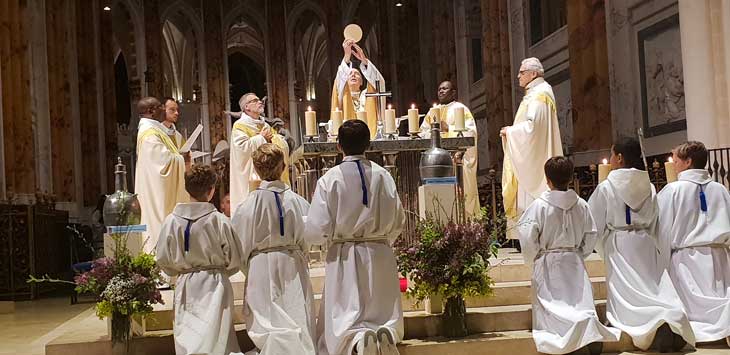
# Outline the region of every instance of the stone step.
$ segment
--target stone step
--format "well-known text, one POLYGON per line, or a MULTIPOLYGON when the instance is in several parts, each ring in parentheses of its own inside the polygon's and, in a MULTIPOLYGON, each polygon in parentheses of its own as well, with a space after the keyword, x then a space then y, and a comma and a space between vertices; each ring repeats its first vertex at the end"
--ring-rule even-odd
MULTIPOLYGON (((531 329, 531 290, 528 282, 514 282, 495 285, 493 297, 475 297, 467 298, 467 320, 470 331, 477 332, 486 332, 527 329, 531 329)), ((427 313, 423 309, 423 304, 416 306, 413 300, 402 294, 406 334, 407 339, 435 336, 439 333, 440 315, 427 313)), ((164 305, 156 305, 153 313, 144 320, 144 331, 154 331, 172 329, 174 320, 173 301, 173 291, 163 291, 164 305)), ((605 286, 603 278, 592 278, 595 299, 605 299, 605 286)), ((234 323, 243 324, 243 300, 234 300, 234 323)), ((319 307, 321 300, 321 295, 314 295, 315 314, 318 314, 319 307)), ((602 305, 604 301, 598 301, 599 307, 599 314, 604 315, 602 305)))
MULTIPOLYGON (((466 320, 468 332, 473 334, 523 330, 532 328, 532 318, 531 305, 514 305, 512 306, 484 307, 467 309, 466 320)), ((404 328, 405 332, 404 339, 423 339, 438 336, 441 332, 441 314, 431 314, 421 311, 414 312, 404 312, 404 328)), ((601 320, 605 322, 605 301, 596 301, 596 309, 601 320)))
MULTIPOLYGON (((501 253, 499 258, 489 260, 492 266, 489 272, 490 276, 495 283, 505 283, 531 281, 532 270, 530 265, 525 264, 521 254, 515 253, 501 253)), ((310 269, 310 278, 314 294, 321 294, 324 288, 325 272, 322 262, 315 263, 310 269)), ((590 278, 605 277, 605 270, 603 260, 595 253, 586 258, 585 264, 590 278)), ((234 292, 234 299, 238 300, 243 299, 244 295, 245 278, 242 273, 238 273, 230 277, 234 292)), ((531 301, 516 303, 517 304, 529 303, 531 301)))
MULTIPOLYGON (((526 330, 474 334, 464 338, 456 339, 449 339, 438 337, 406 340, 399 344, 398 348, 401 355, 461 355, 465 354, 474 355, 538 355, 533 341, 531 332, 526 330)), ((87 326, 83 329, 66 333, 53 340, 46 345, 46 355, 107 355, 112 353, 111 343, 106 333, 105 321, 97 319, 92 315, 88 321, 83 321, 87 326)), ((141 355, 171 355, 175 353, 173 334, 171 330, 151 332, 142 337, 134 337, 130 343, 130 354, 141 355)), ((626 334, 622 334, 620 342, 604 343, 604 353, 629 351, 634 349, 630 339, 626 334)), ((236 334, 241 348, 244 352, 254 347, 243 326, 236 325, 236 334)), ((723 354, 730 353, 727 348, 723 354)), ((702 349, 697 354, 704 354, 702 349)))
MULTIPOLYGON (((516 331, 508 331, 476 334, 460 339, 450 339, 439 337, 406 340, 399 344, 398 348, 401 355, 461 355, 465 354, 474 355, 539 355, 535 347, 531 332, 527 330, 518 330, 516 331)), ((604 353, 618 353, 635 349, 629 336, 623 333, 618 342, 604 343, 604 353)))

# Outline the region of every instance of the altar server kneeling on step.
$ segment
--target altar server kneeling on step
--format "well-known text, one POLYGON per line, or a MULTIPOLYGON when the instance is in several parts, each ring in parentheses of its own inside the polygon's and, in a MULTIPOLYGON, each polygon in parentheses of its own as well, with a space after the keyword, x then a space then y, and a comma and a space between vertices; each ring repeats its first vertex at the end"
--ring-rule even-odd
POLYGON ((350 120, 343 123, 338 132, 339 146, 345 155, 342 163, 331 169, 318 180, 307 219, 306 240, 316 244, 328 243, 328 250, 325 267, 325 286, 318 319, 318 346, 320 355, 347 355, 354 353, 361 355, 388 355, 399 354, 395 345, 404 335, 400 289, 396 261, 391 245, 403 230, 405 215, 393 178, 384 168, 366 158, 364 154, 370 143, 370 133, 366 124, 359 120, 350 120))
POLYGON ((285 152, 274 144, 263 144, 252 153, 252 160, 255 173, 262 179, 259 187, 250 193, 238 207, 232 221, 242 246, 242 270, 246 277, 244 317, 248 334, 260 354, 276 355, 281 354, 315 355, 316 351, 314 340, 315 320, 313 305, 313 292, 305 256, 309 249, 304 240, 305 217, 309 208, 309 203, 280 180, 285 167, 285 152))
POLYGON ((532 287, 535 293, 533 300, 533 336, 538 352, 549 354, 568 354, 587 346, 591 354, 601 354, 602 342, 614 342, 620 339, 620 330, 604 326, 600 321, 596 312, 591 284, 583 260, 592 253, 597 240, 596 228, 587 203, 567 187, 573 176, 573 163, 563 156, 549 158, 543 167, 550 190, 545 192, 527 208, 517 226, 523 255, 527 264, 533 264, 532 287))
POLYGON ((631 336, 634 345, 644 351, 652 347, 662 352, 682 349, 686 343, 694 345, 695 335, 667 270, 669 254, 660 251, 657 233, 658 207, 656 193, 644 165, 640 143, 636 139, 624 138, 613 145, 610 159, 613 170, 609 174, 607 179, 598 185, 588 202, 598 230, 597 248, 606 265, 607 303, 606 312, 609 323, 631 336))
POLYGON ((234 296, 229 277, 239 271, 241 258, 239 244, 228 218, 220 212, 209 202, 214 193, 217 176, 213 168, 208 165, 193 167, 185 176, 185 187, 193 202, 177 204, 162 226, 156 248, 156 259, 158 264, 165 273, 171 276, 178 276, 174 293, 174 337, 176 354, 203 354, 220 355, 239 354, 240 350, 234 327, 234 296))

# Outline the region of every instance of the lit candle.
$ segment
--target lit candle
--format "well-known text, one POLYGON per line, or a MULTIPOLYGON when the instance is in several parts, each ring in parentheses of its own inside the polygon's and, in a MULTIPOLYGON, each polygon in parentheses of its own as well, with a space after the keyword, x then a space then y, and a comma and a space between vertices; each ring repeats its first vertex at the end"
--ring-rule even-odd
POLYGON ((356 117, 357 119, 367 123, 367 116, 366 111, 362 111, 362 110, 356 112, 356 117))
POLYGON ((334 112, 332 110, 331 119, 332 122, 330 135, 335 136, 337 136, 339 127, 342 125, 343 121, 343 115, 342 110, 341 112, 337 106, 334 112))
POLYGON ((317 127, 316 112, 312 111, 311 107, 308 107, 306 112, 305 113, 305 121, 306 129, 305 131, 307 136, 317 136, 317 127))
POLYGON ((419 126, 419 114, 418 110, 413 103, 411 107, 408 111, 408 121, 409 133, 417 133, 420 131, 419 126))
POLYGON ((389 103, 388 107, 389 108, 385 110, 385 133, 388 134, 394 133, 396 130, 396 126, 395 111, 389 103))
POLYGON ((436 103, 434 103, 432 108, 429 111, 428 116, 431 118, 432 122, 432 123, 439 122, 440 122, 440 111, 436 103))
POLYGON ((611 170, 611 165, 609 164, 607 159, 603 159, 602 164, 599 164, 598 171, 598 182, 600 183, 604 181, 607 177, 609 174, 611 170))
POLYGON ((465 131, 465 127, 464 108, 462 107, 456 107, 454 110, 454 120, 455 130, 458 131, 465 131))
POLYGON ((667 162, 665 162, 665 171, 666 173, 667 183, 669 183, 677 181, 678 177, 678 175, 675 168, 675 164, 672 157, 669 157, 667 162))

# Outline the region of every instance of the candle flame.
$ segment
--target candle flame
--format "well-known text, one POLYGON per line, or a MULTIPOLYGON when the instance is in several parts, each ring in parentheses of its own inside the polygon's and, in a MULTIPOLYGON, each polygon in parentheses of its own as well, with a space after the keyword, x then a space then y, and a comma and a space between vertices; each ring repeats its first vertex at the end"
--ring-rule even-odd
POLYGON ((604 164, 608 164, 608 160, 607 159, 603 159, 602 162, 604 164))
POLYGON ((415 109, 416 108, 414 103, 413 105, 412 103, 411 108, 411 109, 415 109))
POLYGON ((311 106, 308 106, 307 109, 307 111, 312 111, 311 108, 311 106))
POLYGON ((668 161, 669 163, 673 163, 674 162, 672 157, 670 156, 668 159, 668 161))
POLYGON ((392 104, 388 104, 388 109, 392 109, 392 104))
POLYGON ((337 108, 336 106, 335 111, 338 112, 340 111, 338 106, 337 108))

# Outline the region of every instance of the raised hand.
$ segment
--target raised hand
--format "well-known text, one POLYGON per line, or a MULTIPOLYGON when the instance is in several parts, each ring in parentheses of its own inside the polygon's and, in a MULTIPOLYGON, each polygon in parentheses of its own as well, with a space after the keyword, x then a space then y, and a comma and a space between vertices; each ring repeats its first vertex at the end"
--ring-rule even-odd
POLYGON ((260 135, 261 135, 270 143, 273 137, 273 135, 271 131, 268 127, 266 127, 261 130, 260 135))
POLYGON ((367 66, 369 62, 368 58, 367 57, 364 53, 364 52, 360 46, 354 43, 352 45, 352 52, 355 57, 360 60, 362 64, 367 66))
POLYGON ((343 60, 347 63, 349 63, 351 58, 352 52, 352 47, 354 43, 354 41, 350 39, 345 39, 343 43, 343 49, 344 53, 343 60))

